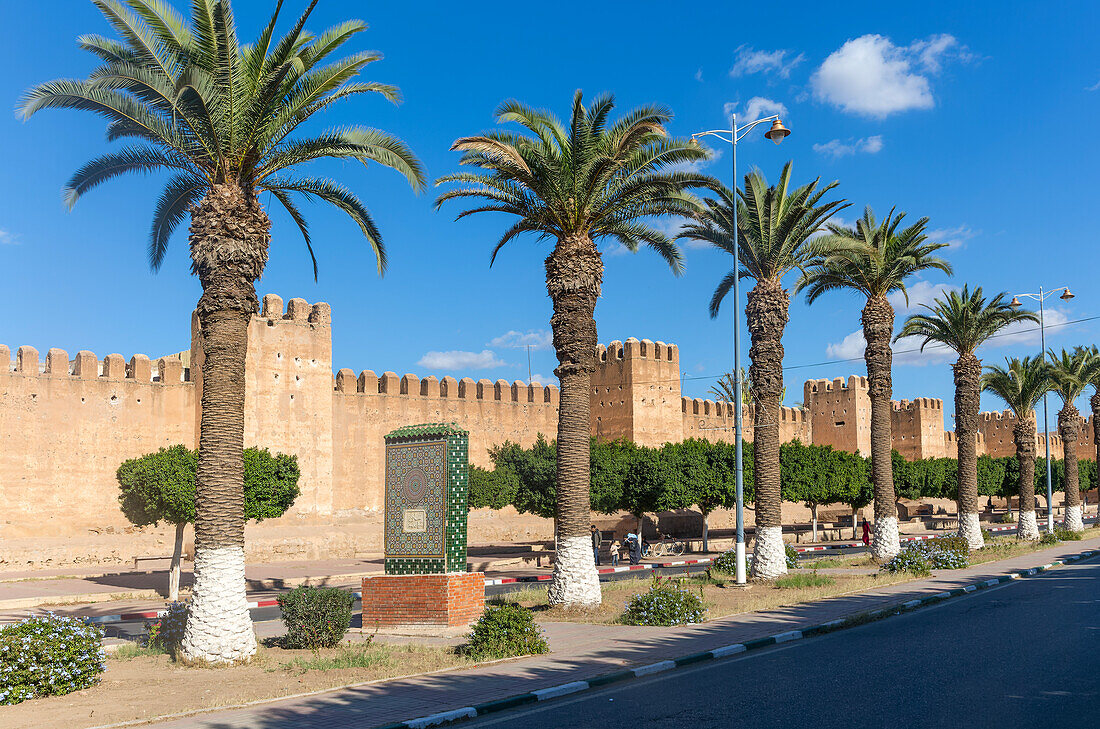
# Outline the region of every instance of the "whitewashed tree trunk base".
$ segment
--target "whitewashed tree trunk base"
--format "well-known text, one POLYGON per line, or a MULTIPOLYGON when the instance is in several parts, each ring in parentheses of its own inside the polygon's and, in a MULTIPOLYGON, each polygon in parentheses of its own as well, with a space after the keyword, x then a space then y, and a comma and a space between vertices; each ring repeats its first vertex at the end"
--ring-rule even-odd
POLYGON ((240 546, 200 548, 196 545, 195 562, 195 580, 189 614, 181 650, 183 661, 191 663, 227 664, 246 662, 255 654, 257 645, 245 590, 245 566, 244 549, 240 546))
POLYGON ((898 521, 894 516, 876 517, 872 537, 871 554, 874 561, 881 564, 888 561, 900 552, 900 541, 898 521))
POLYGON ((558 537, 557 541, 553 575, 548 591, 548 604, 569 607, 589 608, 599 606, 602 598, 598 576, 595 565, 591 536, 584 535, 572 537, 558 537))
POLYGON ((971 550, 982 549, 985 545, 980 525, 979 515, 976 513, 961 513, 959 517, 959 536, 966 540, 971 550))
POLYGON ((751 571, 752 577, 769 580, 777 578, 787 573, 785 545, 782 538, 782 526, 758 527, 756 529, 754 550, 751 571))
POLYGON ((1083 508, 1079 505, 1066 507, 1064 523, 1065 528, 1070 531, 1079 532, 1084 531, 1083 514, 1083 508))
POLYGON ((1036 515, 1036 511, 1019 511, 1017 540, 1038 540, 1040 537, 1036 515))

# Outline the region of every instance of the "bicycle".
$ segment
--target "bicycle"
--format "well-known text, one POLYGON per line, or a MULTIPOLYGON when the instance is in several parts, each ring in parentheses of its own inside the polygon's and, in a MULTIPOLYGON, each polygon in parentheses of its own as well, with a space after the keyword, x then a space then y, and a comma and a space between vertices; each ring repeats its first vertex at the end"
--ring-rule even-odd
POLYGON ((685 552, 687 547, 685 543, 665 535, 661 535, 660 541, 656 543, 643 542, 642 557, 682 556, 685 552))

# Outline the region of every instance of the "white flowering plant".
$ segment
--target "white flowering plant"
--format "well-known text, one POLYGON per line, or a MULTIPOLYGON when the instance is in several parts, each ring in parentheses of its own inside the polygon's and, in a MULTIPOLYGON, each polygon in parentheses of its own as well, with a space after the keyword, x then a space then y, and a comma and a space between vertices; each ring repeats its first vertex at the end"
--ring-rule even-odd
POLYGON ((106 669, 105 654, 101 644, 103 633, 99 627, 76 618, 51 614, 34 617, 0 628, 0 705, 20 703, 29 699, 54 695, 62 695, 96 685, 106 669))
POLYGON ((934 569, 959 569, 969 566, 969 546, 964 538, 956 536, 945 536, 932 539, 907 543, 898 554, 882 566, 883 570, 894 573, 901 572, 909 572, 920 575, 927 575, 934 569))
POLYGON ((706 612, 701 597, 666 578, 655 576, 650 588, 647 592, 634 595, 629 602, 621 618, 622 623, 632 625, 661 626, 675 626, 704 622, 706 612))

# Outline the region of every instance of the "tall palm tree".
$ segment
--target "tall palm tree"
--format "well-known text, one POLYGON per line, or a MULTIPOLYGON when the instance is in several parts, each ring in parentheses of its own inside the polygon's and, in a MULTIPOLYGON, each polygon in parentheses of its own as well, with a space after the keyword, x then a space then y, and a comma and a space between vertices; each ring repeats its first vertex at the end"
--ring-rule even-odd
POLYGON ((738 276, 756 281, 748 295, 745 313, 751 339, 749 380, 752 384, 754 411, 754 463, 756 522, 752 576, 769 580, 787 572, 782 534, 780 472, 778 424, 783 391, 783 332, 788 321, 789 297, 781 282, 785 275, 808 264, 811 247, 807 241, 833 214, 847 206, 843 199, 822 203, 822 199, 837 183, 818 187, 819 180, 791 189, 792 162, 784 166, 777 184, 770 186, 759 169, 744 177, 744 189, 735 193, 723 187, 715 189, 716 197, 706 199, 706 208, 698 220, 684 228, 682 236, 707 242, 733 255, 735 235, 740 242, 739 259, 718 285, 709 304, 712 319, 718 315, 721 304, 738 276), (735 204, 738 224, 734 229, 735 204))
POLYGON ((928 269, 952 273, 950 265, 934 253, 946 245, 929 241, 926 232, 928 218, 922 218, 912 225, 902 228, 906 214, 890 212, 884 220, 878 222, 869 206, 853 227, 829 225, 826 234, 817 241, 817 257, 798 283, 796 290, 807 290, 807 303, 812 303, 825 292, 842 289, 853 290, 867 298, 861 314, 871 413, 870 435, 875 524, 871 552, 876 561, 885 562, 900 551, 900 544, 892 463, 892 348, 895 312, 887 296, 899 290, 909 302, 905 283, 913 276, 928 269))
POLYGON ((1006 366, 993 365, 986 367, 981 379, 981 390, 993 393, 1004 401, 1015 415, 1013 433, 1019 469, 1018 486, 1019 505, 1017 539, 1024 540, 1038 540, 1040 536, 1035 511, 1035 494, 1036 430, 1035 407, 1044 394, 1050 390, 1053 384, 1049 365, 1043 357, 1030 357, 1025 359, 1006 358, 1006 366))
POLYGON ((985 546, 978 517, 977 441, 982 369, 980 360, 974 353, 979 346, 1011 324, 1025 321, 1038 322, 1038 317, 1032 312, 1015 308, 1006 300, 1006 293, 999 293, 987 301, 980 286, 971 291, 965 284, 960 292, 950 291, 935 299, 932 305, 923 305, 930 313, 911 315, 898 334, 898 338, 913 336, 922 337, 921 350, 932 341, 945 346, 959 354, 953 366, 955 389, 955 416, 958 474, 959 534, 966 539, 973 550, 985 546))
POLYGON ((367 209, 353 193, 328 178, 294 175, 294 169, 311 160, 330 158, 379 163, 401 172, 416 190, 426 183, 419 161, 401 141, 378 130, 356 127, 332 129, 313 136, 298 136, 299 128, 318 112, 343 99, 371 92, 397 102, 399 90, 386 84, 356 81, 362 69, 380 57, 373 51, 334 56, 343 45, 367 27, 360 21, 347 21, 315 37, 303 30, 317 0, 313 1, 284 36, 275 35, 281 2, 253 45, 240 45, 229 0, 192 0, 189 20, 160 0, 94 0, 119 39, 82 35, 78 44, 102 62, 85 80, 62 79, 27 90, 20 105, 23 117, 51 108, 87 110, 106 118, 108 141, 127 139, 127 146, 89 161, 72 176, 64 192, 70 205, 95 186, 125 173, 172 172, 155 208, 149 243, 151 269, 160 268, 172 233, 190 212, 190 255, 203 290, 196 309, 203 348, 201 418, 196 486, 195 585, 182 653, 189 661, 223 663, 247 660, 255 651, 255 639, 247 606, 244 576, 243 443, 247 326, 258 304, 254 286, 268 260, 270 222, 258 196, 265 191, 289 212, 313 254, 307 225, 294 196, 328 202, 351 217, 371 245, 382 273, 386 260, 382 239, 367 209))
POLYGON ((1091 350, 1077 346, 1071 353, 1063 349, 1059 354, 1050 349, 1051 371, 1054 385, 1051 389, 1063 399, 1063 406, 1058 415, 1058 431, 1062 440, 1065 500, 1065 528, 1071 531, 1079 532, 1084 530, 1077 451, 1077 443, 1080 430, 1080 413, 1073 403, 1084 391, 1094 376, 1095 366, 1091 350))
MULTIPOLYGON (((1094 388, 1094 392, 1090 399, 1090 404, 1092 415, 1092 422, 1093 438, 1097 463, 1100 468, 1100 348, 1093 346, 1090 350, 1092 366, 1089 371, 1089 384, 1094 388)), ((1098 496, 1100 496, 1100 476, 1097 477, 1098 496)), ((1098 502, 1098 519, 1100 519, 1100 502, 1098 502)))
POLYGON ((550 113, 510 100, 496 110, 497 122, 518 122, 528 134, 497 131, 457 139, 451 147, 463 153, 460 163, 481 170, 441 176, 436 184, 457 183, 458 187, 440 194, 436 207, 451 199, 474 198, 478 202, 457 217, 483 212, 505 212, 518 218, 495 245, 489 265, 508 242, 524 232, 554 244, 545 261, 546 287, 553 306, 551 322, 560 388, 557 452, 556 559, 548 600, 555 605, 586 606, 599 604, 601 597, 589 534, 590 444, 590 374, 595 371, 596 330, 594 310, 601 291, 604 263, 596 242, 599 238, 613 238, 632 252, 642 245, 654 249, 678 276, 683 264, 679 248, 669 236, 648 224, 653 218, 692 215, 700 204, 686 189, 713 183, 702 174, 668 168, 707 159, 707 152, 691 145, 687 139, 669 138, 665 126, 672 114, 664 106, 642 106, 611 124, 614 96, 602 94, 586 107, 580 90, 574 96, 568 127, 550 113))

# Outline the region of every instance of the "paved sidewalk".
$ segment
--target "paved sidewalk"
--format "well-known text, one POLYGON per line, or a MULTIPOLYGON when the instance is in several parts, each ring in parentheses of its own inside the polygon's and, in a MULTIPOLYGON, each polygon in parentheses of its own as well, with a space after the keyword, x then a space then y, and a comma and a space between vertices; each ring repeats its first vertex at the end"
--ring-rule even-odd
POLYGON ((639 666, 803 628, 894 605, 1013 572, 1041 566, 1064 556, 1100 547, 1100 538, 1062 544, 1042 551, 911 582, 812 603, 718 619, 696 626, 677 628, 656 628, 558 623, 546 624, 545 628, 552 654, 432 675, 365 685, 306 697, 269 702, 245 708, 224 710, 159 723, 165 729, 327 729, 336 726, 374 727, 581 680, 628 667, 639 666))

